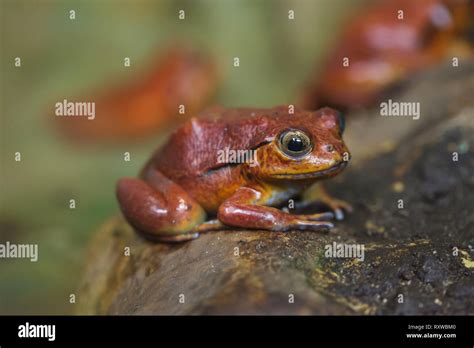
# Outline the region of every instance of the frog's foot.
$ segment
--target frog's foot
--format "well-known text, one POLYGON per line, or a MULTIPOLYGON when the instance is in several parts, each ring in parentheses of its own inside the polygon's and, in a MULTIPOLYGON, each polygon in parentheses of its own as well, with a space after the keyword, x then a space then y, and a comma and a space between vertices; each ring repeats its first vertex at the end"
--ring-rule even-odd
POLYGON ((315 231, 328 230, 332 229, 335 225, 329 221, 335 219, 334 213, 330 212, 326 212, 322 213, 308 214, 304 214, 298 215, 288 214, 296 220, 292 223, 285 227, 280 228, 283 230, 290 230, 294 229, 301 230, 311 230, 315 231), (319 223, 313 223, 317 221, 319 223))
POLYGON ((218 219, 214 219, 202 223, 196 226, 186 233, 175 235, 168 235, 170 236, 164 235, 150 236, 149 238, 156 241, 163 242, 182 242, 192 240, 197 238, 203 233, 215 231, 219 231, 233 229, 232 227, 224 225, 218 219))
POLYGON ((326 191, 322 185, 318 184, 313 186, 307 191, 303 197, 303 200, 295 203, 295 208, 300 209, 305 208, 319 202, 323 204, 329 208, 334 214, 336 220, 343 220, 344 218, 345 212, 352 213, 353 209, 351 205, 347 202, 343 200, 337 199, 333 197, 326 191))
POLYGON ((326 212, 322 213, 311 214, 297 215, 292 215, 298 217, 302 220, 317 221, 327 221, 332 220, 336 217, 335 216, 333 212, 326 212))
POLYGON ((334 214, 336 220, 343 220, 345 212, 350 213, 354 212, 352 207, 348 202, 330 197, 331 198, 324 200, 320 200, 323 204, 327 205, 334 214))
POLYGON ((171 243, 176 242, 176 243, 188 241, 198 238, 200 234, 198 233, 184 233, 186 234, 170 235, 168 236, 164 235, 160 236, 154 235, 147 235, 148 239, 159 242, 169 242, 171 243))
POLYGON ((265 200, 264 193, 255 188, 243 187, 234 192, 236 193, 225 201, 219 208, 218 213, 218 217, 221 222, 229 226, 253 229, 260 229, 274 231, 306 230, 315 231, 327 231, 335 226, 329 221, 322 221, 333 218, 333 213, 327 213, 303 215, 292 215, 272 207, 264 206, 265 200))
POLYGON ((292 223, 285 225, 279 225, 274 231, 282 231, 301 230, 305 230, 319 232, 323 231, 327 232, 333 228, 334 228, 334 223, 327 221, 315 221, 309 220, 295 219, 292 223))
POLYGON ((214 231, 227 230, 232 229, 232 227, 225 225, 217 219, 213 219, 202 223, 193 228, 190 232, 201 233, 209 232, 214 231))

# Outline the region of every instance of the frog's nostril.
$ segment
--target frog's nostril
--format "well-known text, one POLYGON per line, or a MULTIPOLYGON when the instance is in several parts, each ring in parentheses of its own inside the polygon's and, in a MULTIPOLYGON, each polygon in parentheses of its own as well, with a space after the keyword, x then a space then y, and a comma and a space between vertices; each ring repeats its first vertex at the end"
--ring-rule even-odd
POLYGON ((328 152, 333 152, 334 150, 334 146, 330 144, 329 144, 325 146, 325 150, 328 152))

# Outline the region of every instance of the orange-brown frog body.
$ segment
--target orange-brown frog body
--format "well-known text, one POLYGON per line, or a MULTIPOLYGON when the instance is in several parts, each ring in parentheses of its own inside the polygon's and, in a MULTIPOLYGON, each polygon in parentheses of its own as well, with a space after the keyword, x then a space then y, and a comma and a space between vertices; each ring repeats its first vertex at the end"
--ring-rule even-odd
POLYGON ((344 124, 341 113, 327 107, 316 111, 293 110, 285 105, 270 109, 253 109, 249 108, 229 109, 214 107, 191 119, 173 133, 166 144, 157 151, 143 169, 139 178, 123 178, 117 184, 117 195, 122 212, 131 225, 144 234, 157 240, 166 241, 181 241, 195 238, 202 232, 233 227, 274 231, 305 230, 319 231, 334 227, 330 221, 334 216, 340 220, 343 216, 342 211, 351 209, 347 203, 330 197, 320 189, 309 189, 305 201, 321 200, 331 208, 332 212, 298 215, 294 215, 277 208, 293 197, 299 196, 309 187, 318 181, 338 174, 346 165, 350 157, 349 152, 342 139, 344 124), (217 216, 217 220, 205 222, 208 216, 217 216))

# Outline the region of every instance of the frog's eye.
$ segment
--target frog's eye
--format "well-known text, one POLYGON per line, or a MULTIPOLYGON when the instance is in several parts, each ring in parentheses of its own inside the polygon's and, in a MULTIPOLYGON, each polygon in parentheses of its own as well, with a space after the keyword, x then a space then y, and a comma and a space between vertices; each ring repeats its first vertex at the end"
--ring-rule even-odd
POLYGON ((299 130, 287 130, 280 135, 279 140, 279 147, 282 152, 288 156, 294 158, 300 158, 305 156, 312 151, 312 144, 310 138, 303 132, 299 130))
POLYGON ((344 133, 345 127, 345 119, 344 115, 340 112, 338 112, 338 119, 339 131, 341 135, 344 133))

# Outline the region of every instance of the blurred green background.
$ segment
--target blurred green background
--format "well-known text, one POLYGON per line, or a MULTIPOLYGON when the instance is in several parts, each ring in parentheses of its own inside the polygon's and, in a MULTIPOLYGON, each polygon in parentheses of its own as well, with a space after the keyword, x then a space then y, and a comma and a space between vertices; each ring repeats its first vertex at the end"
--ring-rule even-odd
POLYGON ((269 106, 292 102, 324 57, 331 44, 335 43, 346 18, 361 5, 361 1, 337 0, 206 0, 184 1, 35 1, 1 0, 1 111, 0 243, 38 243, 40 259, 35 263, 25 259, 0 259, 0 314, 54 314, 71 313, 69 294, 74 293, 85 259, 87 243, 96 228, 118 211, 113 188, 118 177, 136 174, 164 135, 158 134, 133 145, 101 146, 80 146, 69 143, 57 135, 45 113, 57 101, 125 81, 148 65, 156 49, 169 47, 172 42, 185 42, 213 56, 219 65, 223 79, 214 102, 227 106, 269 106), (124 151, 131 151, 132 162, 123 162, 124 151), (132 67, 124 68, 123 57, 131 57, 132 67), (179 9, 186 10, 186 20, 178 20, 179 9), (232 64, 235 56, 240 57, 240 68, 234 68, 232 64), (21 69, 14 66, 14 57, 21 57, 21 69), (14 162, 14 154, 21 151, 22 162, 14 162), (288 20, 288 10, 295 10, 295 20, 288 20), (70 9, 76 10, 76 20, 69 20, 70 9), (76 209, 69 209, 70 198, 76 199, 76 209))

